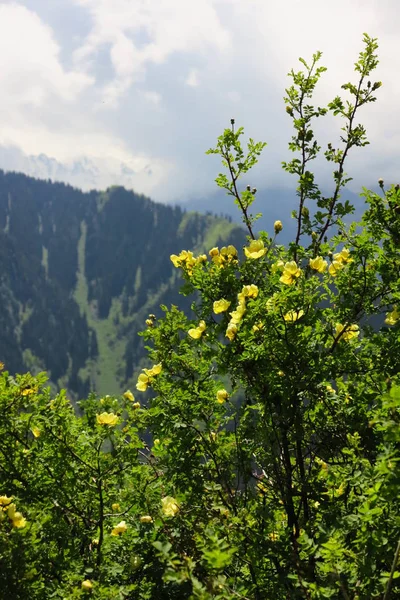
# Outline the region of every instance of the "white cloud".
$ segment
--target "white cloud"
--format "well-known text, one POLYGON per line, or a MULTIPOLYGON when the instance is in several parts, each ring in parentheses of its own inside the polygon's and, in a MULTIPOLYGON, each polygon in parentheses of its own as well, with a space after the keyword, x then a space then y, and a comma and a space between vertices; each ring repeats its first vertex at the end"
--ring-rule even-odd
MULTIPOLYGON (((139 2, 128 0, 74 0, 78 5, 87 9, 93 20, 93 28, 84 43, 75 53, 76 64, 85 66, 90 69, 96 53, 105 46, 110 48, 110 55, 115 73, 115 78, 104 87, 104 100, 115 109, 119 98, 123 96, 134 82, 143 78, 147 67, 152 64, 161 64, 176 53, 196 53, 201 55, 210 50, 224 53, 230 46, 230 37, 220 20, 211 0, 193 3, 186 0, 146 0, 139 2)), ((189 85, 197 85, 196 75, 194 71, 189 77, 189 85)))
POLYGON ((56 98, 62 101, 73 102, 79 95, 84 90, 94 82, 92 77, 78 70, 66 71, 61 65, 59 59, 59 48, 49 27, 45 25, 35 13, 16 3, 0 4, 0 108, 4 110, 26 105, 36 107, 40 107, 56 98))
POLYGON ((144 91, 143 94, 144 98, 151 104, 158 107, 161 104, 162 98, 160 94, 156 92, 152 91, 144 91))
MULTIPOLYGON (((86 73, 77 65, 69 71, 62 65, 60 48, 50 27, 43 22, 36 13, 17 3, 0 4, 0 168, 20 170, 32 175, 58 178, 85 188, 110 185, 116 182, 150 193, 164 181, 167 172, 171 170, 171 161, 158 158, 140 150, 133 151, 126 142, 96 119, 95 102, 90 95, 96 96, 94 77, 86 73)), ((119 78, 116 84, 124 85, 134 49, 127 38, 121 34, 113 48, 112 59, 119 78)), ((161 101, 158 92, 147 92, 147 101, 154 105, 161 101)), ((112 102, 112 89, 109 93, 112 102)))
POLYGON ((199 78, 198 71, 195 69, 191 69, 185 81, 186 85, 190 87, 198 87, 200 83, 199 78))

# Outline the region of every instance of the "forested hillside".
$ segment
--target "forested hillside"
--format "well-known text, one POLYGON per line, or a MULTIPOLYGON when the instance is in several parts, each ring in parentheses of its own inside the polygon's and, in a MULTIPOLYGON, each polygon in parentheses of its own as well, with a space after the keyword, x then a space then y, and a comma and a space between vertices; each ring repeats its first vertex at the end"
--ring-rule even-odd
POLYGON ((144 328, 148 313, 160 314, 159 304, 177 303, 181 282, 170 261, 170 255, 184 248, 198 250, 227 242, 243 245, 245 231, 223 219, 186 212, 180 208, 154 203, 149 199, 120 187, 113 187, 104 192, 84 193, 65 184, 38 180, 20 174, 0 172, 0 264, 1 272, 0 295, 0 358, 11 372, 47 370, 53 383, 68 389, 73 396, 83 396, 93 389, 101 393, 117 393, 127 385, 140 366, 144 348, 142 340, 136 333, 144 328))

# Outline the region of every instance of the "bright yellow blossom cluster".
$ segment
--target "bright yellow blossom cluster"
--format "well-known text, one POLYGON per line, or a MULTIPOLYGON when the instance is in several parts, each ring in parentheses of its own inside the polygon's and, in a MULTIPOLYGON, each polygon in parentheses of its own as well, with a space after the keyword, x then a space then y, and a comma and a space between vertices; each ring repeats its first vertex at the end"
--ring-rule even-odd
POLYGON ((136 387, 139 391, 146 391, 151 384, 152 378, 161 373, 162 367, 161 362, 160 364, 155 365, 150 369, 143 369, 143 373, 139 375, 138 380, 136 387))
POLYGON ((222 404, 227 400, 229 396, 228 392, 224 389, 221 389, 217 391, 216 398, 218 403, 222 404))
POLYGON ((295 310, 291 310, 286 313, 283 318, 287 322, 294 323, 304 315, 304 310, 301 309, 296 311, 295 310))
POLYGON ((193 328, 189 329, 188 334, 191 338, 196 339, 200 339, 202 335, 206 328, 206 324, 204 320, 201 320, 196 328, 193 328))
POLYGON ((151 523, 153 522, 153 518, 149 515, 145 515, 141 516, 140 519, 139 519, 141 523, 151 523))
POLYGON ((128 389, 123 395, 124 398, 133 402, 134 402, 135 399, 134 396, 130 390, 128 389))
POLYGON ((12 501, 12 497, 8 497, 5 495, 0 496, 0 522, 4 519, 6 513, 11 522, 13 526, 18 529, 23 529, 26 525, 26 521, 21 512, 16 511, 16 505, 12 501))
POLYGON ((341 252, 333 254, 333 261, 329 267, 329 272, 332 277, 335 277, 341 269, 343 269, 346 264, 353 262, 353 260, 350 256, 350 251, 344 247, 341 252))
POLYGON ((110 535, 115 537, 120 535, 126 532, 127 530, 127 526, 125 521, 122 521, 116 525, 112 530, 110 535))
POLYGON ((261 240, 252 240, 249 245, 249 246, 244 248, 244 252, 246 257, 250 259, 256 259, 260 258, 266 254, 267 250, 264 246, 264 242, 261 240))
POLYGON ((327 269, 328 265, 327 261, 322 258, 321 256, 318 256, 313 259, 310 259, 309 264, 312 269, 315 270, 320 273, 324 273, 327 269))
POLYGON ((207 261, 207 257, 205 254, 198 256, 196 259, 191 251, 182 250, 179 255, 171 254, 170 259, 176 268, 182 267, 186 269, 189 275, 192 275, 194 267, 198 264, 203 263, 207 261))
POLYGON ((93 587, 92 581, 87 579, 87 580, 82 581, 81 586, 81 588, 85 591, 91 591, 93 587))
POLYGON ((385 324, 392 326, 395 325, 400 318, 400 312, 396 305, 394 306, 392 311, 388 313, 385 320, 385 324))
POLYGON ((290 285, 294 284, 296 280, 301 274, 301 270, 295 261, 285 262, 282 275, 279 280, 286 285, 290 285))
POLYGON ((257 298, 258 294, 258 287, 254 284, 243 286, 242 291, 238 295, 238 304, 235 310, 230 313, 231 319, 229 323, 225 334, 227 338, 231 341, 235 338, 239 325, 246 311, 246 299, 253 299, 257 298))
POLYGON ((215 314, 219 314, 226 311, 229 307, 231 303, 231 302, 225 299, 221 299, 213 302, 213 310, 215 314))
POLYGON ((31 429, 31 431, 34 437, 36 438, 40 437, 41 433, 41 431, 37 426, 33 426, 31 429))
POLYGON ((161 499, 162 509, 163 514, 168 517, 174 517, 179 511, 179 506, 178 502, 174 498, 170 496, 167 496, 161 499))
POLYGON ((340 340, 348 341, 359 336, 359 326, 355 324, 348 326, 338 323, 337 322, 335 329, 335 337, 340 336, 340 340))
POLYGON ((97 422, 100 425, 105 425, 109 427, 115 426, 118 423, 119 417, 113 413, 110 413, 104 412, 96 416, 97 422))
POLYGON ((237 262, 237 256, 238 254, 236 249, 233 245, 229 245, 226 247, 222 247, 220 251, 218 247, 212 248, 209 252, 212 262, 222 268, 227 264, 229 264, 233 262, 237 262))

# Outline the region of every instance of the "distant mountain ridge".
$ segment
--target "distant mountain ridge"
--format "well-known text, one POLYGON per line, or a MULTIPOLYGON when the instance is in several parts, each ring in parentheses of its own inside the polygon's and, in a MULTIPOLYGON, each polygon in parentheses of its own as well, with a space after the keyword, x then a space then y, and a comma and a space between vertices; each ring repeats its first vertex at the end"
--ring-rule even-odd
POLYGON ((143 196, 117 186, 102 192, 93 191, 85 193, 66 184, 34 179, 25 175, 0 171, 0 357, 10 372, 45 369, 56 386, 65 387, 76 397, 86 395, 92 388, 101 393, 116 393, 133 384, 133 377, 144 358, 143 342, 136 332, 142 330, 147 313, 160 314, 159 304, 190 303, 178 293, 181 283, 178 272, 173 269, 169 256, 183 249, 203 250, 205 242, 209 247, 230 242, 240 246, 245 242, 245 230, 224 219, 185 211, 181 208, 155 203, 143 196))

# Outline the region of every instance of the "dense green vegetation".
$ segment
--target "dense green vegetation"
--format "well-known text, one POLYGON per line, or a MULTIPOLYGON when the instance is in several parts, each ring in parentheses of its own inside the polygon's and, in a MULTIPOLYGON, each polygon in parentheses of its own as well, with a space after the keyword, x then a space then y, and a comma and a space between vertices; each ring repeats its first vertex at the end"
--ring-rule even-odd
POLYGON ((212 245, 228 240, 242 244, 245 236, 241 230, 224 219, 184 212, 181 208, 157 204, 144 197, 119 187, 110 188, 107 192, 86 194, 67 185, 36 180, 21 174, 0 172, 0 266, 2 274, 0 290, 1 320, 0 357, 12 372, 47 370, 52 381, 58 387, 65 387, 76 397, 83 397, 94 389, 100 393, 121 391, 130 381, 144 357, 144 347, 136 333, 143 328, 148 312, 159 314, 160 302, 178 302, 179 283, 169 259, 177 244, 183 247, 200 250, 205 244, 212 245))
MULTIPOLYGON (((149 600, 393 600, 400 597, 400 225, 400 186, 379 181, 380 193, 364 189, 365 209, 360 223, 345 224, 354 207, 340 200, 341 191, 349 179, 344 170, 346 155, 369 142, 364 127, 357 122, 360 109, 372 102, 382 83, 369 80, 377 64, 377 41, 364 34, 364 49, 355 65, 356 83, 344 83, 347 101, 338 96, 324 108, 312 105, 312 94, 325 69, 319 66, 320 52, 291 74, 292 84, 285 92, 286 111, 295 129, 289 147, 295 156, 283 168, 297 179, 298 206, 293 215, 296 228, 291 244, 279 244, 282 221, 277 219, 269 232, 254 233, 256 193, 240 182, 256 162, 265 144, 250 139, 244 149, 241 130, 232 120, 209 153, 220 157, 224 169, 216 179, 238 206, 249 235, 243 251, 231 244, 193 253, 176 245, 169 259, 184 281, 183 293, 193 301, 191 314, 175 305, 161 306, 163 317, 147 315, 144 335, 149 355, 132 391, 81 400, 77 415, 64 390, 54 395, 46 384, 46 375, 14 375, 0 367, 0 599, 71 599, 75 598, 149 600), (328 146, 323 156, 334 165, 332 195, 322 194, 311 167, 320 150, 313 131, 314 120, 332 112, 341 121, 340 143, 328 146)), ((77 249, 78 272, 76 296, 83 306, 85 298, 100 299, 95 314, 111 315, 117 326, 129 315, 130 305, 106 300, 126 288, 114 259, 89 237, 94 234, 88 220, 80 224, 77 249), (82 258, 90 246, 116 275, 111 288, 105 270, 94 280, 82 258)), ((126 287, 133 299, 148 275, 135 272, 126 287)), ((200 218, 185 215, 179 222, 177 237, 196 225, 200 218)), ((102 197, 98 222, 111 199, 102 197)), ((137 242, 122 238, 124 249, 137 242)))

